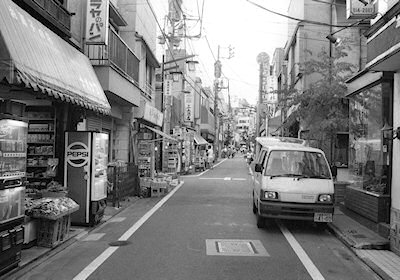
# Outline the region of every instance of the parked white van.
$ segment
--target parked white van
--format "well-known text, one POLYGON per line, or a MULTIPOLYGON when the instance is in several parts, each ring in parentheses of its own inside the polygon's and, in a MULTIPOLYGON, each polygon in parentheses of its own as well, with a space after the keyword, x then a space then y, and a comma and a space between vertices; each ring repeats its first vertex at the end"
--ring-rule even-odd
POLYGON ((334 184, 329 166, 323 151, 315 148, 307 147, 304 140, 294 138, 278 137, 259 137, 255 140, 262 146, 255 160, 253 179, 253 211, 257 218, 257 225, 260 229, 265 226, 265 219, 272 218, 302 220, 314 221, 320 225, 325 225, 333 220, 334 204, 334 184))

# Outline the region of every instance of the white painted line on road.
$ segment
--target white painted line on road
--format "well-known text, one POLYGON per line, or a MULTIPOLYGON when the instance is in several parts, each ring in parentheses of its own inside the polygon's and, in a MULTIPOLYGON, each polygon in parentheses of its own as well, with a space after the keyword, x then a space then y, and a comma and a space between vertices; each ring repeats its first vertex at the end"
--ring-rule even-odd
POLYGON ((76 276, 72 279, 75 280, 83 280, 88 278, 96 269, 114 253, 118 248, 119 247, 108 247, 104 252, 93 261, 76 276))
POLYGON ((121 241, 125 241, 129 239, 134 233, 134 232, 142 226, 158 209, 162 207, 165 203, 174 193, 178 191, 183 184, 185 182, 181 182, 178 186, 173 189, 169 194, 162 199, 149 211, 140 219, 117 240, 121 241))
MULTIPOLYGON (((210 170, 211 169, 208 169, 196 175, 182 175, 181 177, 187 178, 194 177, 199 177, 201 176, 210 170)), ((225 159, 221 161, 215 165, 213 166, 216 167, 228 159, 225 159)))
POLYGON ((234 178, 228 177, 220 178, 210 177, 212 178, 204 177, 203 178, 199 178, 199 180, 228 180, 228 181, 232 180, 243 181, 248 179, 245 178, 234 178))
MULTIPOLYGON (((135 232, 137 230, 160 208, 161 208, 170 197, 180 189, 184 182, 182 182, 177 186, 166 196, 162 199, 149 211, 126 231, 118 240, 121 241, 125 241, 131 237, 135 232)), ((94 260, 76 276, 72 280, 85 280, 113 254, 119 247, 115 247, 111 246, 106 249, 103 253, 94 260)))
POLYGON ((223 180, 226 178, 199 178, 199 180, 223 180))
POLYGON ((301 261, 313 280, 323 280, 325 279, 320 272, 313 262, 311 260, 304 250, 292 234, 281 222, 277 222, 281 231, 300 260, 301 261))

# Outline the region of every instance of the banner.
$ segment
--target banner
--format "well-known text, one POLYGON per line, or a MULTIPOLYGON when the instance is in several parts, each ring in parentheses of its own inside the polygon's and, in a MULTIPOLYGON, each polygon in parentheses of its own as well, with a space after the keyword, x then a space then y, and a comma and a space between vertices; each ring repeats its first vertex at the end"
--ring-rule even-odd
POLYGON ((90 44, 107 45, 108 43, 108 34, 109 12, 109 0, 88 0, 87 3, 86 26, 86 44, 90 44))
POLYGON ((185 100, 184 107, 184 122, 193 122, 194 117, 194 109, 193 111, 194 103, 193 97, 194 97, 192 92, 185 92, 185 97, 184 102, 185 100))

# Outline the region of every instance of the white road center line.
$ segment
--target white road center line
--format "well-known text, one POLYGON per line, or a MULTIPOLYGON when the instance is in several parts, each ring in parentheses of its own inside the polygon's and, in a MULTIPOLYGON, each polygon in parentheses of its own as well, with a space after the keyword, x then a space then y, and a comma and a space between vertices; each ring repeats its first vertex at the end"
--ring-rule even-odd
POLYGON ((281 231, 292 248, 312 278, 314 280, 323 280, 325 279, 313 262, 311 260, 304 250, 288 229, 280 222, 278 222, 279 227, 281 231))
MULTIPOLYGON (((173 189, 169 194, 162 199, 149 211, 140 219, 127 230, 118 240, 121 241, 125 241, 129 239, 135 232, 137 230, 160 208, 161 208, 172 195, 180 189, 184 182, 181 182, 178 186, 173 189)), ((86 279, 99 267, 120 247, 108 247, 105 251, 94 260, 77 275, 72 280, 82 280, 86 279)))

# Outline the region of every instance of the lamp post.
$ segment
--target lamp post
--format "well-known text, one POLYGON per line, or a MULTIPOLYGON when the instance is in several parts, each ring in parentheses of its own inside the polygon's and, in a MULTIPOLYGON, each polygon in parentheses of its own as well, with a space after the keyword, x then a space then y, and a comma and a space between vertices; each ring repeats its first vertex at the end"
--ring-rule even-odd
MULTIPOLYGON (((188 60, 186 62, 189 69, 193 69, 193 65, 197 61, 189 60, 197 55, 190 55, 178 58, 167 61, 164 61, 164 55, 163 60, 161 67, 162 85, 162 103, 164 116, 163 127, 163 132, 170 135, 171 125, 172 99, 172 94, 173 82, 180 82, 180 77, 184 75, 184 74, 179 67, 180 66, 176 63, 183 60, 188 60), (167 72, 169 75, 168 79, 166 79, 167 72)), ((167 169, 167 154, 166 141, 163 141, 162 162, 163 162, 162 167, 163 171, 167 169)))

